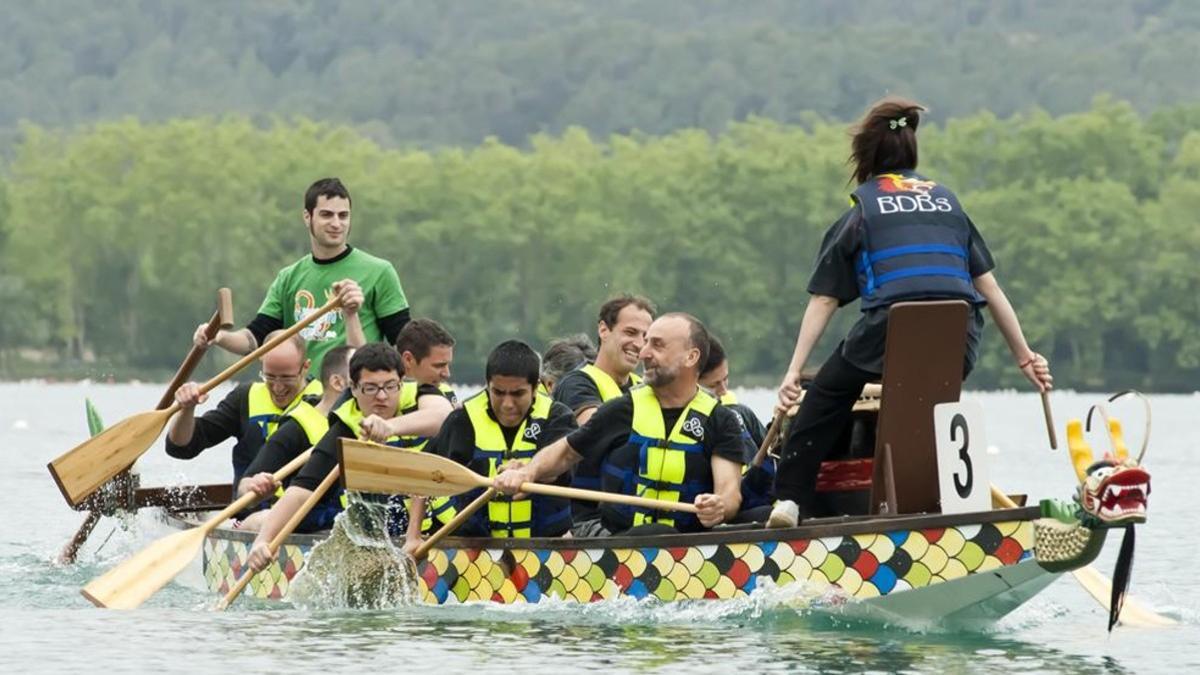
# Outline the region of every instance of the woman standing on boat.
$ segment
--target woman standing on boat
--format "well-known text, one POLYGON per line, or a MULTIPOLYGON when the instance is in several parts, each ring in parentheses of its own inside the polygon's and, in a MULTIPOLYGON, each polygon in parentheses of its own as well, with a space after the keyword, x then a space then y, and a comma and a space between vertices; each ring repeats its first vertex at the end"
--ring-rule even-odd
POLYGON ((836 309, 861 297, 862 317, 817 373, 788 432, 776 480, 776 504, 768 522, 770 527, 789 527, 811 514, 819 466, 851 418, 852 408, 865 383, 881 378, 889 306, 899 301, 961 299, 972 305, 963 373, 969 373, 974 365, 983 321, 981 309, 985 304, 1009 346, 1017 366, 1040 392, 1053 386, 1047 360, 1029 348, 1012 307, 992 273, 994 263, 984 241, 951 190, 915 172, 918 164, 917 130, 924 107, 907 99, 887 98, 873 105, 853 131, 851 158, 855 183, 851 208, 827 231, 808 288, 811 298, 805 311, 792 359, 779 390, 778 414, 790 409, 801 397, 800 373, 836 309))

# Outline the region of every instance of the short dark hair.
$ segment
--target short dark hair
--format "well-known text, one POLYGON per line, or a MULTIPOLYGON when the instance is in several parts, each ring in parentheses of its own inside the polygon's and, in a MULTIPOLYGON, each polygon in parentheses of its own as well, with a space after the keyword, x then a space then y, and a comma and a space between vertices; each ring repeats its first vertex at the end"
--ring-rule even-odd
POLYGON ((709 348, 707 357, 700 371, 700 376, 702 377, 720 366, 728 358, 721 342, 715 335, 709 334, 709 348))
POLYGON ((711 337, 703 323, 693 315, 682 312, 671 312, 660 317, 660 319, 671 318, 681 318, 689 324, 689 347, 699 349, 700 357, 697 363, 697 369, 702 368, 708 361, 710 349, 711 337))
POLYGON ((351 196, 344 184, 337 177, 327 177, 316 181, 306 190, 304 201, 306 211, 311 214, 315 207, 320 197, 339 197, 344 198, 352 204, 351 196))
POLYGON ((320 372, 320 380, 323 386, 328 386, 333 375, 338 374, 348 374, 348 363, 355 348, 348 345, 340 345, 329 350, 323 357, 320 372))
POLYGON ((622 294, 607 301, 600 307, 598 320, 611 329, 617 324, 619 313, 626 307, 632 305, 649 313, 653 319, 657 309, 650 300, 639 295, 622 294))
POLYGON ((394 347, 385 343, 376 342, 367 344, 356 350, 349 363, 349 372, 352 383, 357 384, 362 370, 377 371, 394 371, 402 378, 404 374, 404 368, 399 354, 394 347))
POLYGON ((920 121, 920 115, 927 110, 915 101, 898 97, 886 97, 873 104, 858 123, 852 129, 852 148, 849 160, 853 167, 852 181, 858 184, 864 183, 872 176, 891 171, 915 170, 918 164, 918 148, 916 134, 920 121))
POLYGON ((587 335, 580 333, 575 335, 554 339, 548 344, 542 359, 542 377, 556 382, 565 374, 582 366, 596 357, 596 349, 587 335))
POLYGON ((488 356, 485 369, 485 380, 490 381, 495 376, 507 376, 524 378, 534 387, 538 386, 540 371, 540 360, 536 352, 527 344, 518 340, 508 340, 497 345, 488 356))
POLYGON ((414 359, 420 361, 428 356, 434 347, 441 346, 453 347, 456 343, 453 337, 439 322, 426 318, 417 318, 409 321, 397 336, 395 347, 402 354, 406 351, 411 353, 414 359))

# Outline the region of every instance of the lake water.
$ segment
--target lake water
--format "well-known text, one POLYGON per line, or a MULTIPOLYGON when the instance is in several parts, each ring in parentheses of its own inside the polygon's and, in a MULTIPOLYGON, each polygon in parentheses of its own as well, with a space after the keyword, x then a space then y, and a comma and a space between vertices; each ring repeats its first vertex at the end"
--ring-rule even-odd
MULTIPOLYGON (((224 614, 209 611, 214 598, 202 588, 198 571, 183 575, 136 612, 95 610, 78 592, 82 585, 166 532, 149 512, 126 522, 103 518, 74 566, 64 568, 51 562, 83 518, 65 505, 44 464, 87 437, 83 399, 90 396, 108 424, 151 407, 162 392, 159 386, 131 385, 0 383, 0 452, 3 458, 0 511, 9 514, 0 524, 0 672, 352 672, 364 666, 389 670, 561 673, 567 668, 602 668, 611 672, 1045 672, 1200 672, 1200 576, 1193 575, 1192 547, 1200 543, 1188 496, 1200 487, 1196 450, 1200 443, 1200 396, 1153 396, 1154 428, 1146 463, 1154 478, 1149 522, 1140 528, 1132 588, 1135 597, 1181 623, 1165 630, 1118 627, 1110 637, 1105 631, 1106 614, 1067 576, 986 632, 914 631, 891 626, 854 624, 804 612, 768 595, 745 601, 669 605, 618 601, 583 607, 554 602, 528 607, 405 608, 387 611, 304 611, 283 605, 240 603, 224 614)), ((1075 480, 1064 449, 1049 451, 1037 396, 1005 392, 968 394, 985 406, 991 478, 1010 492, 1067 498, 1075 480)), ((193 462, 172 461, 157 444, 139 462, 143 486, 226 481, 229 451, 213 448, 193 462)), ((1053 400, 1060 431, 1068 416, 1081 416, 1100 395, 1055 392, 1053 400)), ((1140 443, 1141 415, 1138 405, 1119 406, 1131 447, 1140 443)), ((742 400, 764 413, 773 399, 772 391, 739 391, 742 400)), ((1112 540, 1096 566, 1110 575, 1116 548, 1112 540)))

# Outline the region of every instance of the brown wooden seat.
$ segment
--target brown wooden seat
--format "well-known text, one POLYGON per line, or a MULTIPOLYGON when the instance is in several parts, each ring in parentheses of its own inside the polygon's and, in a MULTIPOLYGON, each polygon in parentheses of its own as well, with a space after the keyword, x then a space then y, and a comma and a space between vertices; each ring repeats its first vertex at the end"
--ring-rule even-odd
POLYGON ((822 464, 817 484, 817 492, 870 491, 870 512, 908 513, 939 512, 939 498, 933 408, 938 403, 959 401, 961 390, 970 306, 962 301, 900 302, 889 309, 888 332, 885 345, 884 369, 873 459, 827 461, 822 464), (894 490, 886 489, 890 482, 894 490))

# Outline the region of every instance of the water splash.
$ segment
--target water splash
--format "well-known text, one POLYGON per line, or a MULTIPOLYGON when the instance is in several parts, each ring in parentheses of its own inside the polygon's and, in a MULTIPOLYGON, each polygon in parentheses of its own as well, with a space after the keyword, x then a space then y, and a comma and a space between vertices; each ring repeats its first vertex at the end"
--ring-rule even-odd
POLYGON ((416 566, 411 557, 401 552, 385 534, 386 506, 359 502, 337 516, 329 537, 312 548, 301 571, 292 581, 288 597, 293 604, 304 609, 388 609, 413 605, 418 599, 416 566))

